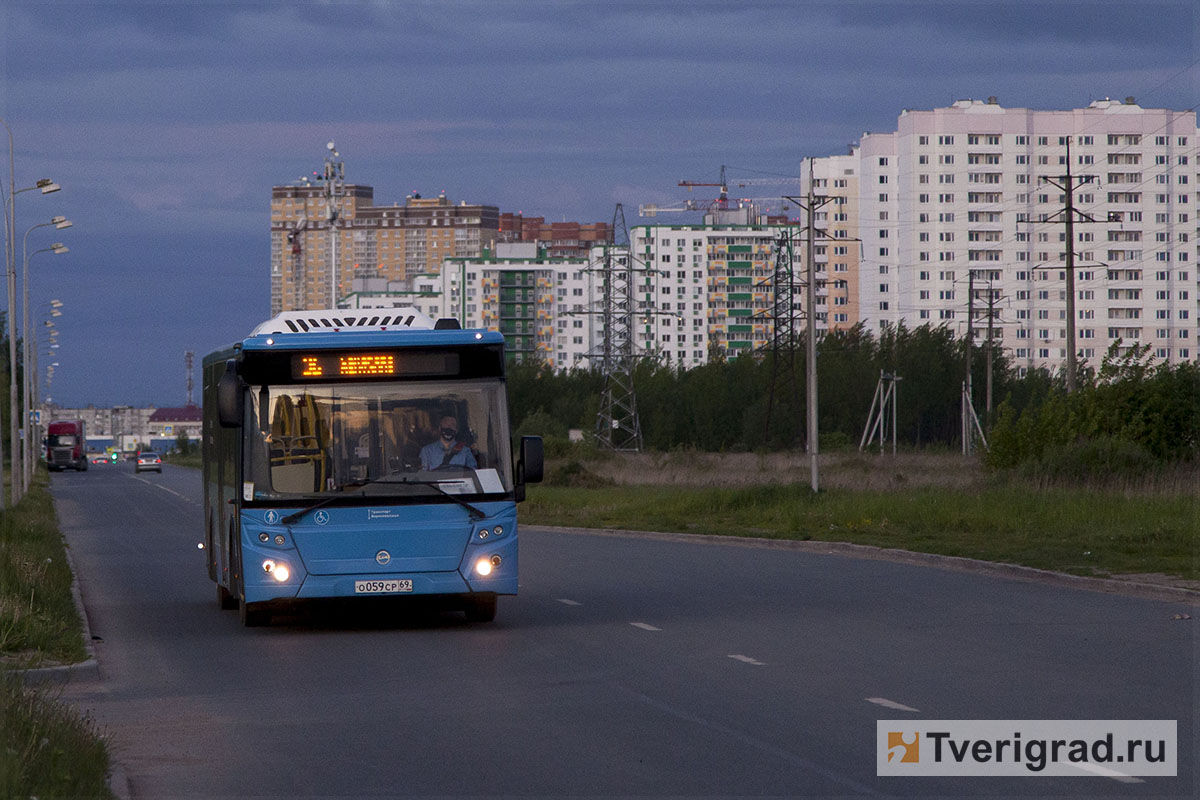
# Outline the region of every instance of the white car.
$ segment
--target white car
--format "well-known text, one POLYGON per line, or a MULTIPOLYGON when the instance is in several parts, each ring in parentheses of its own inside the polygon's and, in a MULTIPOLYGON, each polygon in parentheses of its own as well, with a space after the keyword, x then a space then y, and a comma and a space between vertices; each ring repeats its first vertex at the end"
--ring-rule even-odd
POLYGON ((139 473, 143 471, 155 471, 161 474, 162 461, 160 455, 155 452, 146 451, 137 453, 136 461, 135 472, 139 473))

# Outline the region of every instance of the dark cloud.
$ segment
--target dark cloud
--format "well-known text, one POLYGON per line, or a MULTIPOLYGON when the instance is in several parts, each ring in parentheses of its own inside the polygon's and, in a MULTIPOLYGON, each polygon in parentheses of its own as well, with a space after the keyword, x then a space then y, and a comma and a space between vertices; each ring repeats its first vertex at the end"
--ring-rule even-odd
POLYGON ((1142 104, 1183 109, 1196 104, 1194 2, 1009 2, 644 2, 174 2, 7 2, 0 13, 4 71, 0 87, 0 114, 14 129, 19 183, 49 175, 65 186, 59 195, 18 199, 18 232, 56 212, 72 216, 71 253, 39 266, 34 291, 39 302, 68 293, 56 393, 64 402, 177 402, 183 350, 201 353, 251 328, 269 309, 267 226, 270 188, 321 166, 325 141, 336 138, 351 180, 374 185, 378 202, 400 201, 413 189, 553 218, 608 220, 617 201, 636 222, 636 205, 678 197, 677 181, 715 178, 721 164, 792 175, 804 156, 841 153, 865 131, 893 130, 901 108, 940 108, 960 98, 998 96, 1003 106, 1077 108, 1098 97, 1136 95, 1142 104), (142 314, 172 309, 165 333, 145 342, 145 356, 129 358, 129 331, 141 330, 142 314))

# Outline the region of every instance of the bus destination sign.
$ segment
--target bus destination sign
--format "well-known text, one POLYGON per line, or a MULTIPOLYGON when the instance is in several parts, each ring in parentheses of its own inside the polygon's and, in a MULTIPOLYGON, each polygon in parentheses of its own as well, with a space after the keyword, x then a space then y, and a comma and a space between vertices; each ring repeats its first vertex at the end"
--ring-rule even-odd
POLYGON ((458 373, 458 356, 454 353, 417 353, 342 351, 328 351, 315 353, 302 353, 293 355, 291 361, 293 379, 301 380, 429 375, 453 375, 458 373))

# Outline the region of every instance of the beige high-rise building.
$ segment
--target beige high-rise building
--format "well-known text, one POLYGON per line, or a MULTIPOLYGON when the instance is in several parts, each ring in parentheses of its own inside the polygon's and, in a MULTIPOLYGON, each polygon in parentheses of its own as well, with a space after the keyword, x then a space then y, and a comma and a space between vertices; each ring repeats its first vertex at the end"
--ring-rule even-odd
MULTIPOLYGON (((830 198, 814 212, 814 225, 825 234, 814 240, 814 254, 819 273, 826 274, 827 329, 832 330, 852 328, 861 319, 859 301, 860 281, 871 277, 860 275, 859 215, 858 210, 859 184, 858 178, 859 156, 856 148, 848 155, 805 160, 802 165, 803 185, 807 190, 810 161, 814 196, 830 198)), ((886 220, 887 211, 880 211, 881 219, 886 220)))
POLYGON ((275 186, 272 191, 271 214, 271 314, 283 311, 336 307, 338 300, 351 292, 354 278, 376 278, 406 282, 419 274, 436 273, 446 257, 477 257, 498 239, 499 213, 497 206, 453 204, 443 195, 431 198, 409 195, 403 205, 374 206, 371 186, 344 184, 334 198, 324 185, 275 186), (331 228, 330 209, 336 210, 336 220, 331 228))

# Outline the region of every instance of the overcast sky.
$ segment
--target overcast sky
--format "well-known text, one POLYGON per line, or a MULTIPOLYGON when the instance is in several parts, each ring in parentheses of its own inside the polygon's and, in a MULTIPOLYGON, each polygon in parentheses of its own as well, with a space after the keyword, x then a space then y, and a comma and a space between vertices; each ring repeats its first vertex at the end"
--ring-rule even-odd
POLYGON ((269 208, 271 188, 321 168, 328 139, 336 140, 350 182, 374 186, 376 203, 400 202, 412 190, 551 219, 607 222, 620 202, 631 226, 639 204, 683 199, 679 180, 710 181, 728 164, 731 176, 797 175, 801 158, 841 153, 865 131, 894 131, 900 110, 943 108, 958 99, 996 97, 1002 106, 1070 110, 1100 98, 1134 96, 1143 107, 1191 109, 1200 101, 1197 61, 1200 21, 1195 0, 1156 1, 754 2, 501 2, 185 2, 4 2, 0 11, 0 115, 13 131, 17 189, 49 176, 64 187, 57 195, 17 195, 17 260, 26 229, 59 213, 74 221, 71 230, 35 229, 29 236, 30 252, 62 240, 70 254, 40 253, 31 260, 31 309, 39 320, 52 297, 65 303, 52 397, 62 405, 183 405, 186 399, 185 350, 203 354, 240 338, 269 314, 269 208))

